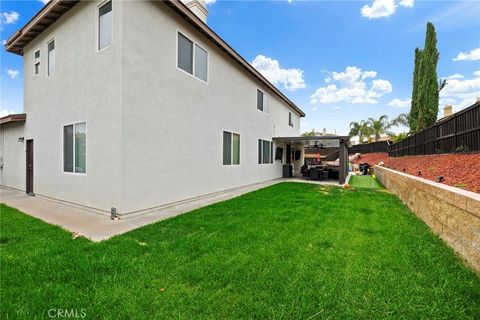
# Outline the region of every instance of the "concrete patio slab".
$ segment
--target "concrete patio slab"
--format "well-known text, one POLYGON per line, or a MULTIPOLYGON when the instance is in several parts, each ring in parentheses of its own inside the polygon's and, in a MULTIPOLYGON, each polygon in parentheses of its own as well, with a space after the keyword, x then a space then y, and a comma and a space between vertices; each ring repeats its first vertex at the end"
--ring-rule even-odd
POLYGON ((135 229, 188 212, 206 206, 237 197, 250 192, 282 182, 295 182, 328 185, 338 185, 338 183, 332 182, 309 181, 295 178, 289 179, 278 179, 232 189, 187 200, 123 216, 115 220, 111 220, 108 212, 87 208, 39 196, 33 197, 19 191, 0 187, 0 202, 15 208, 32 216, 71 232, 75 232, 86 238, 96 242, 102 241, 135 229))

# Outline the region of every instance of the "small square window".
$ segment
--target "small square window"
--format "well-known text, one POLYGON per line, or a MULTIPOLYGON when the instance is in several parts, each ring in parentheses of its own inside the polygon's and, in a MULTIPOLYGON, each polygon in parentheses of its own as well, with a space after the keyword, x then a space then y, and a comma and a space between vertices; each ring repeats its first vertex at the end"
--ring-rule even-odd
POLYGON ((111 45, 112 41, 112 2, 110 1, 98 8, 98 50, 101 50, 111 45))
POLYGON ((34 52, 34 75, 38 75, 40 71, 40 50, 38 50, 34 52))
POLYGON ((261 164, 269 164, 273 163, 273 142, 265 140, 259 139, 258 140, 258 163, 261 164))
POLYGON ((231 132, 223 131, 223 165, 240 165, 240 135, 231 132))
POLYGON ((268 114, 269 112, 269 103, 268 96, 260 90, 257 89, 257 109, 264 112, 268 114))
POLYGON ((47 45, 48 52, 47 59, 48 59, 47 64, 47 76, 50 76, 54 74, 55 72, 55 40, 51 40, 47 45))

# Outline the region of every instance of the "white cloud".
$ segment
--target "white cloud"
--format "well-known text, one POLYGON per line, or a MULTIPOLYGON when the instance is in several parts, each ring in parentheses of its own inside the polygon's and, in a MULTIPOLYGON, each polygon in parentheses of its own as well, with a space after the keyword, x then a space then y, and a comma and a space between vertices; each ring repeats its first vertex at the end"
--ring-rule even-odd
POLYGON ((286 90, 290 91, 294 91, 298 89, 305 88, 306 86, 303 76, 303 70, 297 69, 282 69, 278 61, 268 57, 262 55, 258 55, 253 61, 252 64, 259 72, 275 85, 283 85, 286 90))
POLYGON ((8 12, 1 12, 1 16, 0 21, 1 24, 14 24, 19 18, 19 13, 15 11, 10 11, 8 12))
POLYGON ((462 61, 466 60, 473 61, 480 60, 480 48, 475 48, 477 49, 474 49, 469 52, 460 52, 454 59, 453 57, 453 61, 462 61))
POLYGON ((400 1, 399 5, 405 7, 413 7, 414 3, 414 0, 403 0, 401 1, 400 1))
POLYGON ((338 110, 340 110, 342 108, 338 106, 334 106, 333 109, 338 110))
POLYGON ((11 114, 15 114, 17 112, 10 110, 4 109, 0 109, 0 118, 3 117, 7 116, 11 114))
POLYGON ((390 106, 402 108, 405 107, 410 107, 411 103, 411 99, 407 99, 403 100, 396 98, 387 104, 390 106))
POLYGON ((397 3, 396 0, 375 0, 369 5, 364 5, 361 9, 361 16, 371 19, 381 18, 385 18, 390 16, 394 14, 398 6, 406 7, 410 8, 414 6, 414 0, 402 0, 397 3))
MULTIPOLYGON (((205 4, 207 5, 211 5, 217 2, 215 1, 217 0, 205 0, 205 4)), ((45 1, 47 2, 51 0, 41 0, 42 2, 45 1)))
POLYGON ((326 82, 326 86, 318 88, 310 98, 310 103, 328 103, 347 102, 355 104, 375 104, 379 102, 375 100, 392 91, 392 85, 388 80, 378 79, 372 80, 369 84, 368 80, 377 77, 376 71, 362 71, 362 69, 354 66, 349 66, 342 72, 330 72, 326 82))
POLYGON ((450 104, 454 106, 455 110, 460 110, 471 105, 475 103, 476 99, 480 97, 480 70, 473 72, 474 77, 471 79, 453 79, 447 80, 447 84, 440 93, 440 107, 442 107, 446 104, 450 104))
POLYGON ((18 79, 20 72, 17 70, 11 69, 7 69, 6 72, 11 79, 18 79))
POLYGON ((454 74, 446 78, 450 80, 451 79, 463 79, 464 77, 463 75, 459 74, 454 74))
POLYGON ((394 0, 374 0, 372 4, 370 5, 366 5, 362 7, 361 12, 362 16, 371 19, 384 17, 388 17, 394 13, 396 8, 394 0))
POLYGON ((7 42, 7 40, 2 40, 2 45, 5 46, 7 42))

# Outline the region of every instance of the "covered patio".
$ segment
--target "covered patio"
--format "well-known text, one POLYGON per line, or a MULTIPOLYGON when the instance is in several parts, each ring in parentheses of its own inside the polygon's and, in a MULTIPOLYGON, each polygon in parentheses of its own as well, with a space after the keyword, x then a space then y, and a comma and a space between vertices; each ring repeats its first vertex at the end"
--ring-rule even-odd
POLYGON ((349 160, 348 151, 350 138, 347 136, 303 136, 299 137, 275 137, 273 140, 277 147, 285 145, 286 153, 283 177, 290 177, 303 178, 307 180, 338 180, 338 184, 344 184, 348 174, 349 160))

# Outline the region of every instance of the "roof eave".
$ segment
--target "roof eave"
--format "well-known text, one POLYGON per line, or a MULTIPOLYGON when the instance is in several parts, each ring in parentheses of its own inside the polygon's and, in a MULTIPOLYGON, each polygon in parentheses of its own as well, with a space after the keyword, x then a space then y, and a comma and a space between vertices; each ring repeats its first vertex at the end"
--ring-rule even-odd
MULTIPOLYGON (((195 28, 214 43, 218 47, 228 55, 232 57, 240 66, 255 77, 298 113, 300 117, 305 117, 305 113, 288 98, 248 62, 222 39, 184 4, 178 0, 164 0, 163 2, 176 12, 195 28)), ((23 55, 23 48, 39 34, 51 25, 81 0, 51 0, 23 27, 11 36, 7 41, 5 46, 7 51, 19 55, 23 55)))
POLYGON ((219 36, 204 22, 198 17, 184 4, 180 1, 176 0, 165 0, 164 3, 165 3, 180 15, 196 29, 209 39, 228 55, 232 57, 237 63, 261 82, 262 82, 272 91, 297 112, 301 117, 305 117, 305 113, 289 99, 278 89, 257 70, 230 46, 219 36))
POLYGON ((51 0, 20 29, 13 34, 6 42, 5 47, 7 51, 19 55, 23 55, 23 48, 30 42, 62 16, 81 0, 51 0))
POLYGON ((0 118, 0 125, 17 122, 25 122, 26 120, 26 114, 24 113, 20 114, 11 114, 0 118))

